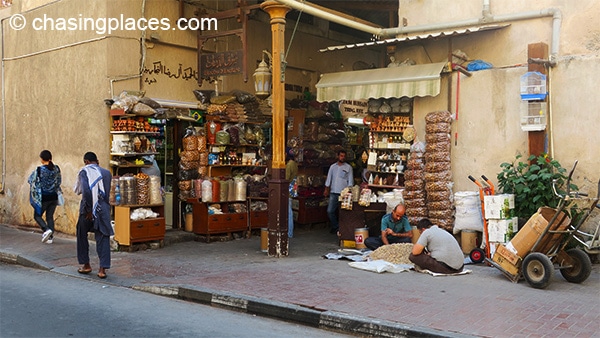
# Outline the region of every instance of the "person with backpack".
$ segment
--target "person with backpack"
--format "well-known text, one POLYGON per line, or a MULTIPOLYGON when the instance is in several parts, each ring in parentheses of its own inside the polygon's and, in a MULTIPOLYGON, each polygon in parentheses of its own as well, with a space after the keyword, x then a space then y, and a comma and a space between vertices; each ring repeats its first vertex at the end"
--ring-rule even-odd
POLYGON ((55 165, 52 160, 52 153, 48 150, 44 150, 39 154, 42 165, 38 166, 30 175, 28 179, 30 186, 30 203, 34 210, 34 219, 42 230, 42 242, 50 244, 53 242, 53 237, 55 229, 54 216, 55 209, 59 204, 59 194, 62 194, 61 186, 62 180, 59 166, 55 165))

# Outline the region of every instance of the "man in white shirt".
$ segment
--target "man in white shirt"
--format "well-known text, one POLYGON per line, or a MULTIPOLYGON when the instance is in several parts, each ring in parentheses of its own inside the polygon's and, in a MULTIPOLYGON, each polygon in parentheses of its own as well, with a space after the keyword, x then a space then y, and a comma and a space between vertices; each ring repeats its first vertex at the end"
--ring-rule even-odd
POLYGON ((345 188, 353 185, 353 170, 351 166, 345 162, 346 154, 346 150, 339 150, 337 155, 338 157, 338 161, 330 166, 325 184, 324 196, 329 198, 329 202, 327 212, 330 222, 330 233, 335 234, 338 232, 339 228, 338 210, 339 204, 339 198, 341 191, 345 188))

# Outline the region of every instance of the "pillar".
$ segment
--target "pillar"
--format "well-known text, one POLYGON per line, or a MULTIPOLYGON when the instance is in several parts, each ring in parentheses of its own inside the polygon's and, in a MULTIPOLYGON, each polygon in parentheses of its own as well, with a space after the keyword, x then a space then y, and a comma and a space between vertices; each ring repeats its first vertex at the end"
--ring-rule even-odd
POLYGON ((285 81, 282 66, 285 56, 285 17, 290 8, 275 1, 265 1, 260 6, 270 17, 272 40, 272 101, 272 116, 273 130, 272 147, 273 151, 272 164, 272 176, 269 182, 268 235, 269 242, 268 247, 268 255, 272 257, 288 256, 288 216, 289 183, 285 177, 285 81))

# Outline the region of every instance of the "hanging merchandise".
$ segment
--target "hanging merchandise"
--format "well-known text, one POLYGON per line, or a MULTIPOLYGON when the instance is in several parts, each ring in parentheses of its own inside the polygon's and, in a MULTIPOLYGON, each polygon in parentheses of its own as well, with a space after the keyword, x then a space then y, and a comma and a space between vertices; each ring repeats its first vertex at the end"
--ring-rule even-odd
POLYGON ((219 122, 211 121, 207 124, 207 139, 209 144, 215 144, 216 142, 216 136, 217 132, 221 130, 221 125, 219 122))
POLYGON ((227 201, 235 201, 236 192, 235 189, 235 185, 233 180, 230 179, 226 181, 226 182, 228 186, 228 192, 227 201))
POLYGON ((242 178, 237 176, 234 180, 235 189, 235 201, 241 201, 246 200, 246 191, 247 185, 246 181, 242 178))
POLYGON ((230 143, 230 136, 228 132, 221 130, 216 132, 215 143, 218 144, 222 145, 226 145, 230 143))
POLYGON ((147 174, 142 173, 138 173, 135 177, 136 178, 137 200, 137 204, 142 205, 149 204, 150 200, 149 190, 150 178, 147 174))
POLYGON ((149 203, 153 205, 162 204, 161 183, 161 178, 158 176, 150 176, 150 184, 149 188, 150 194, 150 199, 149 203))
POLYGON ((132 175, 126 175, 119 178, 120 187, 121 201, 121 205, 132 205, 137 203, 137 197, 135 179, 132 175))
POLYGON ((202 192, 201 196, 202 198, 202 202, 212 202, 212 183, 211 181, 207 179, 202 182, 202 192))
POLYGON ((211 183, 212 183, 212 202, 219 202, 220 200, 220 180, 216 178, 214 178, 211 183))
POLYGON ((221 181, 220 184, 220 189, 219 200, 222 202, 227 201, 228 199, 229 184, 228 181, 221 181))
POLYGON ((202 198, 202 184, 203 180, 201 179, 196 179, 192 181, 194 182, 193 183, 194 197, 200 199, 202 198))

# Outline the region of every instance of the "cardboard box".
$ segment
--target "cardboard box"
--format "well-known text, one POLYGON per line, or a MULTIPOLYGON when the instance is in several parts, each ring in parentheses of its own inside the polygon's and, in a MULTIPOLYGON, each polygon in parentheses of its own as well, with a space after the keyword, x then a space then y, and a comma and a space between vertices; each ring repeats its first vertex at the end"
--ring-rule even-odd
POLYGON ((486 219, 509 219, 514 217, 514 194, 500 194, 498 195, 489 195, 484 196, 484 205, 485 213, 484 215, 486 219))
MULTIPOLYGON (((541 207, 516 234, 510 242, 510 246, 516 251, 518 256, 523 258, 532 250, 535 243, 540 237, 544 231, 548 226, 549 222, 556 213, 556 209, 545 207, 541 207)), ((562 234, 551 234, 547 233, 545 237, 541 239, 535 251, 546 254, 547 252, 555 242, 561 238, 562 234)), ((566 229, 570 223, 570 218, 562 211, 556 220, 548 230, 553 230, 562 231, 566 229)))
POLYGON ((518 274, 521 263, 521 258, 516 255, 510 251, 503 245, 499 244, 496 248, 496 250, 493 256, 492 260, 508 273, 515 276, 518 274))
POLYGON ((518 217, 514 217, 510 219, 504 219, 500 220, 492 219, 488 220, 488 236, 490 242, 496 242, 505 243, 509 241, 518 230, 518 217))

